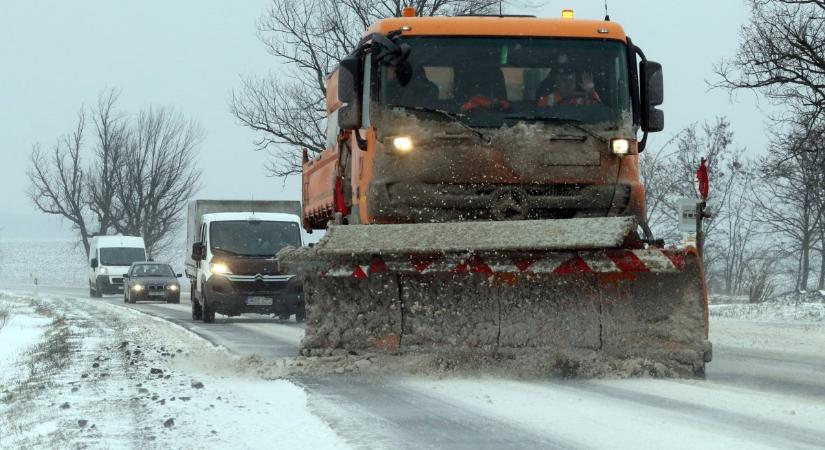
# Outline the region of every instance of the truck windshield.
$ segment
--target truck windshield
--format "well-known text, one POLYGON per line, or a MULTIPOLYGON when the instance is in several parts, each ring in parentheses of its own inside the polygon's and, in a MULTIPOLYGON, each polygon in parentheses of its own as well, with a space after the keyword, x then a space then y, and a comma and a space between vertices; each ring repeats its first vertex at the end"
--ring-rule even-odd
POLYGON ((212 222, 210 226, 210 244, 213 251, 221 251, 235 255, 248 256, 273 256, 280 250, 288 245, 296 247, 301 247, 299 224, 288 222, 264 221, 223 221, 221 222, 212 222))
POLYGON ((146 260, 145 252, 143 248, 108 247, 108 248, 99 248, 100 258, 99 265, 110 266, 130 266, 132 263, 146 260))
MULTIPOLYGON (((630 88, 625 44, 618 41, 588 39, 411 37, 403 39, 411 48, 409 59, 396 66, 383 63, 379 65, 379 96, 381 105, 388 108, 407 109, 412 115, 423 109, 433 109, 462 115, 467 124, 480 127, 498 127, 516 120, 563 121, 586 123, 618 122, 623 126, 630 126, 631 116, 630 88)), ((432 117, 441 120, 451 120, 443 114, 432 117)))

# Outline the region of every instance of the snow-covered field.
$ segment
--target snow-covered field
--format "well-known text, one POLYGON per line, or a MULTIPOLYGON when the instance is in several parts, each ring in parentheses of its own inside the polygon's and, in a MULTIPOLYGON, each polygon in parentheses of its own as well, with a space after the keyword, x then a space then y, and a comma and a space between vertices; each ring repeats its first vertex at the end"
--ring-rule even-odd
MULTIPOLYGON (((69 241, 0 241, 0 282, 31 285, 37 277, 39 285, 64 286, 86 286, 87 267, 85 252, 81 244, 69 241)), ((174 246, 156 258, 157 261, 170 263, 176 271, 183 272, 183 244, 174 246)))
POLYGON ((0 416, 0 449, 40 448, 158 448, 193 449, 216 448, 343 448, 347 447, 326 424, 309 411, 306 391, 288 381, 256 378, 245 372, 238 358, 198 337, 161 321, 143 320, 140 327, 123 326, 144 315, 103 303, 86 302, 80 309, 76 300, 54 297, 34 299, 0 293, 0 325, 0 416))
POLYGON ((17 242, 0 242, 0 280, 6 282, 33 284, 34 277, 38 279, 39 284, 45 284, 67 286, 84 286, 86 271, 85 253, 82 247, 74 242, 58 241, 19 241, 17 242))

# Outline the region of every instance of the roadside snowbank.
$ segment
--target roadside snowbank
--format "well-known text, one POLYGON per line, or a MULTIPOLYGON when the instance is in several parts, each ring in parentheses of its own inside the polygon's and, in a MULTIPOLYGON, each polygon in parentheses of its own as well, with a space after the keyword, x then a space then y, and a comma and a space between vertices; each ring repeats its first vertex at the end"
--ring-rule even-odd
POLYGON ((267 380, 249 376, 237 357, 163 321, 142 320, 139 326, 134 325, 136 317, 111 306, 84 300, 49 297, 37 299, 0 294, 0 301, 16 305, 11 330, 23 337, 17 351, 6 350, 7 329, 0 330, 0 348, 14 366, 39 367, 37 371, 12 372, 8 363, 1 365, 0 380, 15 372, 14 381, 3 385, 0 398, 0 448, 175 448, 179 449, 348 448, 326 423, 310 412, 306 391, 283 379, 267 380), (50 349, 57 348, 58 338, 64 342, 65 351, 55 356, 50 349), (35 311, 47 311, 51 317, 43 320, 31 315, 35 311), (42 332, 44 323, 57 328, 42 332), (60 365, 48 359, 60 358, 60 365))
POLYGON ((709 306, 711 316, 716 317, 763 322, 825 322, 825 303, 819 302, 766 302, 757 304, 721 304, 709 306))

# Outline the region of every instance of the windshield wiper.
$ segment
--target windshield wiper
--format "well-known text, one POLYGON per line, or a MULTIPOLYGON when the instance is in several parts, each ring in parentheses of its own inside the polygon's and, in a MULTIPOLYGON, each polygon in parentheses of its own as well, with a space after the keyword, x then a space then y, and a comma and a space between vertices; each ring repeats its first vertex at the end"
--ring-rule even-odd
POLYGON ((581 125, 582 121, 577 119, 558 117, 532 116, 505 116, 504 120, 513 120, 530 121, 552 123, 567 126, 579 130, 604 143, 608 143, 608 140, 592 131, 584 126, 581 125))
POLYGON ((242 257, 247 256, 240 253, 229 250, 219 247, 212 247, 212 252, 217 252, 215 251, 226 253, 235 256, 242 257))
POLYGON ((449 118, 477 136, 484 141, 488 145, 492 142, 492 138, 491 138, 479 130, 471 126, 465 122, 464 115, 450 112, 444 110, 417 106, 409 106, 393 104, 389 106, 424 112, 435 113, 440 114, 448 118, 449 118))

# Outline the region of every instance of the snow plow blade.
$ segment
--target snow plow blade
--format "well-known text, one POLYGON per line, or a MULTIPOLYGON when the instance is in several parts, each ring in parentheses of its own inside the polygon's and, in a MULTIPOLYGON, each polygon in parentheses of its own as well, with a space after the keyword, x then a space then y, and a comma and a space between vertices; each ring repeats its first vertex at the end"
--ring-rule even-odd
POLYGON ((632 218, 591 218, 540 221, 482 222, 394 225, 354 225, 333 227, 315 248, 285 250, 277 256, 282 269, 303 276, 307 318, 302 353, 309 356, 374 351, 433 353, 448 355, 480 353, 504 354, 513 360, 526 359, 568 375, 602 375, 613 371, 679 377, 702 375, 711 354, 707 334, 706 288, 700 259, 694 250, 624 249, 628 236, 635 235, 636 224, 632 218))

